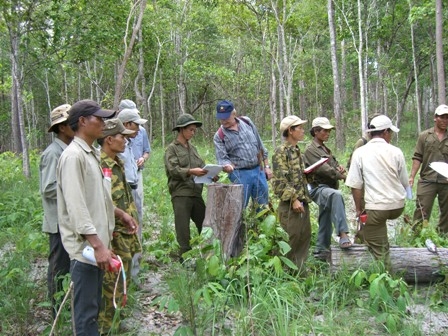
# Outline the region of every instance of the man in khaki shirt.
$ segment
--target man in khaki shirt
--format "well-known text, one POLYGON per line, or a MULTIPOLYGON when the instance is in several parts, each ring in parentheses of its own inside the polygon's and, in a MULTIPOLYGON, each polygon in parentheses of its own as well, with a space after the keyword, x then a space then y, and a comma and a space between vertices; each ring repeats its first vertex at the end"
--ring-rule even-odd
POLYGON ((49 249, 47 278, 48 296, 52 303, 52 314, 55 318, 60 301, 54 294, 62 290, 63 275, 69 273, 70 265, 70 260, 68 254, 63 247, 61 237, 58 226, 57 201, 57 192, 56 169, 59 159, 63 151, 73 139, 74 133, 67 122, 68 114, 67 112, 72 105, 64 104, 55 108, 50 114, 51 124, 48 133, 54 133, 54 138, 52 142, 41 155, 39 167, 39 174, 40 190, 44 214, 42 226, 42 231, 48 234, 49 238, 49 249))
POLYGON ((71 261, 70 268, 71 277, 73 284, 73 304, 72 315, 74 334, 79 335, 99 335, 98 324, 97 320, 100 306, 103 273, 108 267, 114 255, 110 249, 110 243, 115 223, 114 214, 124 222, 133 225, 133 218, 118 208, 114 208, 111 197, 110 180, 104 177, 100 164, 100 152, 92 146, 94 141, 102 136, 104 125, 103 118, 111 118, 116 112, 102 109, 96 102, 89 100, 83 100, 74 104, 69 111, 68 124, 75 133, 75 138, 62 154, 57 167, 57 180, 58 184, 57 195, 59 225, 63 245, 69 255, 71 261), (96 263, 90 261, 83 257, 82 252, 86 245, 93 247, 96 263))
POLYGON ((414 226, 419 226, 424 219, 429 221, 435 199, 437 197, 440 210, 440 214, 438 228, 441 233, 448 233, 448 182, 446 178, 438 173, 428 165, 432 162, 444 162, 448 163, 448 138, 447 134, 448 120, 448 105, 439 105, 435 111, 434 118, 434 127, 424 131, 419 135, 412 160, 412 166, 409 181, 410 186, 413 186, 416 174, 420 171, 420 177, 418 180, 417 188, 416 207, 413 218, 414 226))
POLYGON ((365 145, 357 149, 354 153, 348 175, 345 184, 351 188, 356 210, 356 217, 360 216, 364 209, 362 202, 362 198, 364 194, 363 187, 365 191, 365 208, 367 215, 367 220, 363 229, 364 240, 375 258, 383 261, 386 267, 390 267, 389 245, 387 231, 387 220, 398 218, 402 214, 405 205, 406 189, 410 191, 404 155, 400 149, 390 144, 394 132, 399 132, 398 128, 394 126, 387 116, 383 115, 373 118, 367 131, 371 134, 371 140, 365 145))

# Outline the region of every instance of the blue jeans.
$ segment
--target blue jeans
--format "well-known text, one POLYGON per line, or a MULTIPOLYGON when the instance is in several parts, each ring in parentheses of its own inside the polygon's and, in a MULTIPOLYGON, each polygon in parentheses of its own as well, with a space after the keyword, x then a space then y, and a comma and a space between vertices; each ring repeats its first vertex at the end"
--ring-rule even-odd
POLYGON ((104 272, 100 269, 98 267, 75 260, 71 260, 71 279, 73 283, 72 312, 73 333, 78 336, 95 336, 99 335, 98 318, 101 300, 103 276, 104 272))
POLYGON ((329 187, 326 185, 322 184, 310 191, 310 195, 312 199, 319 207, 319 220, 318 218, 319 226, 316 248, 318 251, 330 249, 331 241, 331 236, 333 229, 332 222, 334 226, 338 237, 342 232, 349 233, 346 217, 344 200, 340 191, 329 187))
POLYGON ((259 168, 261 166, 256 166, 255 168, 249 169, 236 169, 228 175, 232 183, 239 184, 243 184, 244 190, 244 208, 246 208, 249 201, 249 197, 251 197, 253 202, 259 205, 268 205, 268 184, 266 178, 265 172, 259 168))

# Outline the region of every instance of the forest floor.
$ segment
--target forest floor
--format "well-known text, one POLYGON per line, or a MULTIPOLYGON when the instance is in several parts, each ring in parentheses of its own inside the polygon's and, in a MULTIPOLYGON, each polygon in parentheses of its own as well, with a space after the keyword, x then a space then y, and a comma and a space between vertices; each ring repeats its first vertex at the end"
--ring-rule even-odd
MULTIPOLYGON (((168 336, 172 336, 179 327, 186 324, 180 313, 174 314, 169 314, 153 305, 152 301, 159 296, 168 294, 168 290, 163 278, 163 275, 169 266, 164 265, 145 272, 141 290, 134 292, 136 302, 132 315, 123 321, 129 331, 121 335, 151 336, 149 335, 168 336)), ((424 335, 448 335, 448 314, 443 312, 435 312, 427 306, 423 304, 415 304, 409 308, 409 314, 422 322, 422 331, 424 335)), ((51 322, 51 317, 48 308, 40 307, 36 305, 35 316, 35 324, 30 326, 28 336, 45 335, 44 330, 48 330, 48 326, 51 322)), ((45 259, 38 259, 34 265, 36 282, 42 284, 42 287, 46 287, 46 274, 47 264, 45 259)), ((427 289, 419 287, 419 296, 423 298, 429 293, 427 289)), ((315 319, 323 319, 325 316, 316 316, 315 319)))
MULTIPOLYGON (((123 321, 128 330, 134 330, 121 335, 128 335, 145 336, 152 335, 169 336, 173 335, 180 326, 186 325, 185 321, 180 313, 174 314, 170 314, 151 303, 155 298, 169 294, 168 287, 164 280, 164 276, 169 270, 170 265, 162 265, 151 259, 145 259, 147 266, 141 276, 142 281, 141 288, 133 292, 136 300, 132 313, 123 321)), ((443 312, 436 312, 432 310, 425 304, 415 304, 408 308, 410 317, 422 321, 422 331, 424 335, 448 335, 448 314, 443 312)), ((44 335, 50 324, 52 319, 48 308, 39 306, 37 301, 35 305, 35 323, 29 327, 28 335, 32 336, 37 335, 44 335)), ((33 266, 34 271, 33 274, 34 281, 39 284, 39 288, 46 288, 46 279, 47 261, 44 259, 37 259, 33 266)), ((425 302, 425 298, 429 295, 430 288, 418 287, 418 296, 422 298, 421 302, 425 302)), ((389 221, 388 226, 389 238, 393 238, 396 228, 395 221, 389 221)), ((348 213, 347 215, 350 225, 355 226, 354 213, 348 213)), ((353 208, 348 199, 347 209, 353 208)), ((323 319, 323 316, 316 316, 315 319, 323 319)), ((350 227, 352 233, 355 231, 355 227, 350 227)), ((337 237, 333 236, 336 243, 337 237)), ((414 288, 410 286, 410 292, 414 288)))

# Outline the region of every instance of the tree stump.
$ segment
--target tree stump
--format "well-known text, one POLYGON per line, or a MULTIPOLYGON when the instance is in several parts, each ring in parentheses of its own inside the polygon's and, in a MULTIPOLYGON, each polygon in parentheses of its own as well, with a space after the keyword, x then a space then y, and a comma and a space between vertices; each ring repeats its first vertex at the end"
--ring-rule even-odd
MULTIPOLYGON (((445 269, 448 265, 448 248, 439 248, 437 253, 430 252, 425 248, 414 248, 394 246, 390 248, 391 272, 402 277, 407 283, 428 283, 442 280, 444 277, 442 273, 448 271, 445 269)), ((330 257, 330 266, 332 274, 338 270, 345 269, 349 271, 354 271, 359 268, 367 269, 375 259, 370 253, 366 245, 355 245, 347 250, 343 250, 337 247, 332 247, 330 257)))
POLYGON ((241 252, 244 243, 242 218, 244 189, 242 184, 209 184, 208 189, 205 218, 202 226, 211 227, 216 238, 220 240, 225 259, 236 256, 241 252))

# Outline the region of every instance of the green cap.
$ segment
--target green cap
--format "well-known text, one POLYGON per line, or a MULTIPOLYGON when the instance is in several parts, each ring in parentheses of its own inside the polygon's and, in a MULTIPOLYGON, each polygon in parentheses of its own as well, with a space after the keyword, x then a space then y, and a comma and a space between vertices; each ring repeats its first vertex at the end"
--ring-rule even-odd
POLYGON ((172 130, 174 131, 187 126, 191 124, 195 124, 197 127, 201 127, 203 122, 195 120, 193 116, 189 114, 182 114, 177 118, 176 125, 172 130))
POLYGON ((127 135, 136 133, 134 132, 136 131, 129 130, 125 128, 122 122, 122 121, 117 118, 113 119, 105 120, 105 124, 102 135, 102 139, 108 136, 113 136, 119 134, 127 135))

